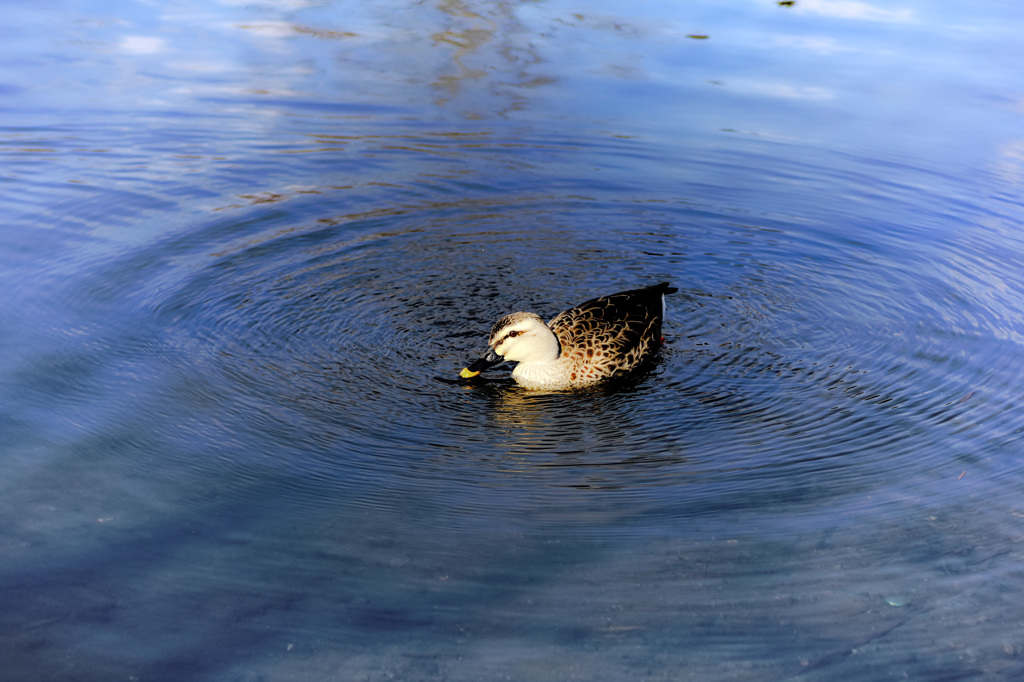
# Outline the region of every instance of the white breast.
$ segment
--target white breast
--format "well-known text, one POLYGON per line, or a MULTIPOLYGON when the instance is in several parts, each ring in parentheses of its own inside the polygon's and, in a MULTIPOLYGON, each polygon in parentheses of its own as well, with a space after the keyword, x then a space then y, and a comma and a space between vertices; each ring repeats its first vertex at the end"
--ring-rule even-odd
POLYGON ((554 390, 572 387, 569 377, 571 369, 568 363, 557 361, 545 363, 519 363, 512 372, 512 376, 519 385, 529 389, 547 389, 554 390))

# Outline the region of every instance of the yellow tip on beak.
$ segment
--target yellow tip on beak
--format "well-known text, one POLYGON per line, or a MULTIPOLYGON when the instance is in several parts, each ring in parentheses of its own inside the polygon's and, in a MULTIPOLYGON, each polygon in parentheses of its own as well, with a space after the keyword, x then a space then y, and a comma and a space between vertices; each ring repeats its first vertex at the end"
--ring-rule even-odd
POLYGON ((470 371, 468 368, 463 368, 460 373, 460 377, 468 379, 479 375, 481 373, 479 372, 470 371))

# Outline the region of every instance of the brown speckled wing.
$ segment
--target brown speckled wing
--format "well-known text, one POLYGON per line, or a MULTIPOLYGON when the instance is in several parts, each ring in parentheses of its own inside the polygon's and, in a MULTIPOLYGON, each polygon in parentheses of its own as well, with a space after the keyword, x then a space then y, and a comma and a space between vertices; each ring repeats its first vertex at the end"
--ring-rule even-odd
POLYGON ((562 345, 562 356, 573 358, 581 371, 589 375, 606 376, 633 368, 642 362, 660 344, 663 307, 663 294, 676 291, 665 283, 651 287, 628 291, 592 299, 555 317, 549 324, 562 345))

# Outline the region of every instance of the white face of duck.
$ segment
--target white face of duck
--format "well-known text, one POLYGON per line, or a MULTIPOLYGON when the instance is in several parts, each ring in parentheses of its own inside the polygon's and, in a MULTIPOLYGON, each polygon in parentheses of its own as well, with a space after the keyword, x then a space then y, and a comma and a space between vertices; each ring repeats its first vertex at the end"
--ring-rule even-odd
POLYGON ((532 313, 512 313, 501 320, 492 332, 490 341, 495 353, 507 361, 529 363, 553 362, 558 359, 560 348, 557 339, 551 330, 540 317, 532 313))
POLYGON ((499 320, 492 329, 489 341, 489 348, 487 354, 459 372, 462 378, 473 378, 488 368, 506 361, 525 363, 543 363, 556 361, 560 353, 559 341, 537 314, 519 312, 507 315, 499 320))

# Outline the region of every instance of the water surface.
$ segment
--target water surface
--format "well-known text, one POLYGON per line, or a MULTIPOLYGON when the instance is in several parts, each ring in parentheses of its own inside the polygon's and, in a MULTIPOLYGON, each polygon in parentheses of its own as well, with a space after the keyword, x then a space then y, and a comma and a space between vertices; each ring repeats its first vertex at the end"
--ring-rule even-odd
POLYGON ((0 643, 5 679, 259 680, 1016 679, 1023 673, 1021 494, 1022 275, 1017 6, 994 1, 958 7, 799 0, 792 8, 772 2, 610 4, 478 3, 80 4, 9 11, 0 107, 0 317, 0 643), (653 371, 623 386, 574 394, 537 394, 498 382, 469 387, 446 381, 482 350, 492 322, 516 308, 550 316, 589 297, 659 281, 672 281, 665 351, 653 371))

